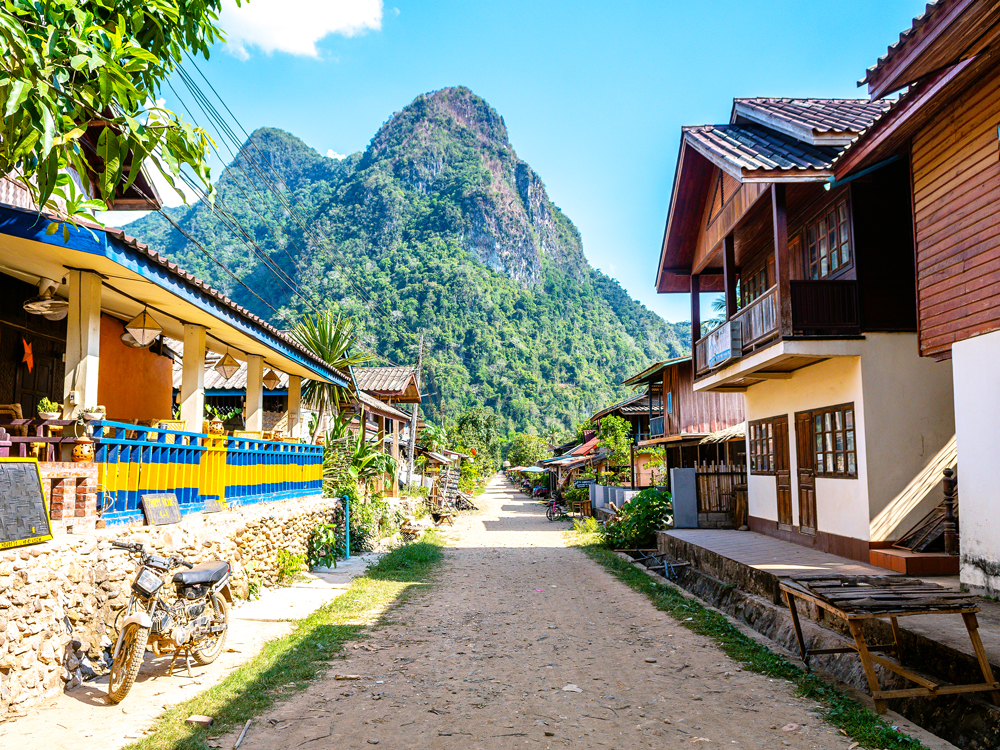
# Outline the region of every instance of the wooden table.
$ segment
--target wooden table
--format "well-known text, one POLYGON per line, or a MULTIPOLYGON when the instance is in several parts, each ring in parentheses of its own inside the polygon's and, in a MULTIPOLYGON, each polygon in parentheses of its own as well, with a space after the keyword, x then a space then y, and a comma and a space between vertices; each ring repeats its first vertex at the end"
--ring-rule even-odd
POLYGON ((1000 705, 1000 682, 995 681, 992 669, 978 632, 978 603, 969 595, 915 579, 889 576, 857 576, 825 574, 784 579, 779 582, 790 611, 797 641, 806 666, 811 655, 856 652, 859 656, 879 714, 886 711, 885 700, 891 698, 920 697, 959 693, 990 692, 994 704, 1000 705), (985 682, 967 685, 944 685, 936 683, 903 667, 898 617, 928 614, 953 614, 962 616, 985 682), (806 647, 795 602, 796 598, 812 603, 846 620, 855 643, 842 648, 811 649, 806 647), (888 618, 893 632, 893 644, 867 645, 862 627, 864 620, 888 618), (873 664, 877 664, 921 687, 884 691, 880 686, 873 664), (896 662, 880 656, 874 652, 893 652, 896 662))

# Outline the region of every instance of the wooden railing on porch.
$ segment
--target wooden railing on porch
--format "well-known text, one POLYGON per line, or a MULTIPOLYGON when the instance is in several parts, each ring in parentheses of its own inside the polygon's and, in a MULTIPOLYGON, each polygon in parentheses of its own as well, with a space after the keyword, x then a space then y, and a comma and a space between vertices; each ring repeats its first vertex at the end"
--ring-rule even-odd
POLYGON ((803 331, 836 334, 859 333, 860 325, 857 294, 857 283, 852 280, 792 280, 790 284, 793 328, 796 332, 803 331))
MULTIPOLYGON (((777 287, 774 286, 740 310, 729 321, 740 326, 743 353, 750 351, 762 343, 776 337, 779 333, 777 287)), ((700 374, 708 370, 711 353, 711 334, 698 340, 695 345, 695 358, 696 372, 700 374)))

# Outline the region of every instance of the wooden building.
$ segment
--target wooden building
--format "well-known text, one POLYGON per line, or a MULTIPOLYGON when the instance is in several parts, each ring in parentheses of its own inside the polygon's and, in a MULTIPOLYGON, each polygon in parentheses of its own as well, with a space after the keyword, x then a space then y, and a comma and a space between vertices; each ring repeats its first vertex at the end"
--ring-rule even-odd
MULTIPOLYGON (((960 504, 961 578, 964 585, 993 594, 1000 592, 1000 540, 995 510, 995 468, 1000 462, 1000 451, 995 436, 996 416, 1000 411, 1000 144, 998 140, 1000 105, 1000 5, 982 0, 941 0, 930 5, 868 71, 862 81, 874 102, 906 89, 871 127, 834 162, 834 178, 839 182, 867 180, 887 170, 905 171, 907 182, 898 189, 899 199, 911 203, 915 256, 916 328, 920 354, 948 366, 954 382, 954 425, 956 430, 960 504)), ((943 395, 939 403, 952 405, 943 395)))
POLYGON ((891 107, 881 100, 735 99, 729 124, 684 128, 656 283, 659 292, 691 294, 695 393, 743 393, 746 415, 750 528, 781 538, 868 562, 871 549, 886 547, 934 502, 926 492, 912 508, 873 529, 873 521, 907 489, 951 438, 949 370, 917 356, 917 322, 907 164, 900 159, 849 181, 835 181, 832 167, 845 148, 891 107), (701 293, 724 293, 726 309, 723 323, 704 335, 699 317, 701 293))

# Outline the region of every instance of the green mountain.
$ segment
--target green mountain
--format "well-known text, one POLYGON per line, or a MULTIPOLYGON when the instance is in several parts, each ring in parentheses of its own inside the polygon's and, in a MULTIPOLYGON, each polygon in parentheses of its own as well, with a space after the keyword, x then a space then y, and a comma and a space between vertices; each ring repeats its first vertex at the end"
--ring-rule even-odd
POLYGON ((173 219, 208 252, 246 283, 243 287, 159 215, 151 214, 130 226, 130 230, 163 254, 281 327, 312 306, 336 305, 358 318, 367 346, 394 361, 407 364, 416 360, 415 332, 426 333, 426 389, 434 395, 422 407, 428 416, 453 415, 478 402, 493 407, 504 417, 508 429, 568 427, 623 393, 619 381, 657 360, 682 354, 688 347, 688 326, 668 323, 629 297, 617 282, 587 265, 578 229, 549 198, 539 176, 515 155, 502 116, 469 90, 459 86, 420 96, 382 125, 365 151, 340 160, 324 157, 287 132, 268 128, 257 129, 219 178, 214 210, 202 204, 170 210, 173 219), (240 240, 227 225, 239 225, 248 235, 240 240))

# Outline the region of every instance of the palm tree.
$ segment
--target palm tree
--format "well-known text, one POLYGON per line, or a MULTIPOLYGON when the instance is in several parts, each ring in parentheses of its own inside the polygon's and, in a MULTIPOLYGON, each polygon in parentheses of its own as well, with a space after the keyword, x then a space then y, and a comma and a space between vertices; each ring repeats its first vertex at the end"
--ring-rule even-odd
MULTIPOLYGON (((355 348, 356 342, 356 328, 353 319, 331 309, 311 315, 306 315, 297 323, 290 333, 293 339, 328 365, 339 370, 346 371, 352 366, 362 365, 372 360, 370 355, 355 348)), ((335 384, 314 380, 304 380, 302 386, 302 399, 305 404, 318 412, 315 428, 311 436, 314 441, 327 410, 335 414, 342 405, 349 402, 350 389, 335 384)))

